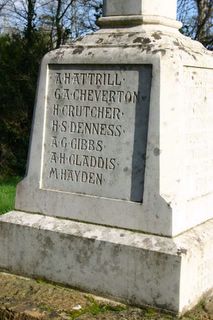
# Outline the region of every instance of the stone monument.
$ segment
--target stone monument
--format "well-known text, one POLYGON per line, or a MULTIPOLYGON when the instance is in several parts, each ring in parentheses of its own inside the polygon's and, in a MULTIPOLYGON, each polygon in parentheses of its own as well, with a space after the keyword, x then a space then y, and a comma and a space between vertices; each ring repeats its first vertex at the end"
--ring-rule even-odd
POLYGON ((104 4, 104 17, 99 19, 100 31, 45 55, 42 63, 36 101, 27 173, 17 190, 15 210, 0 217, 0 267, 11 272, 50 280, 138 305, 148 304, 181 313, 192 307, 213 287, 213 272, 211 266, 213 262, 212 244, 213 210, 213 113, 211 104, 212 94, 212 56, 202 45, 182 35, 178 30, 182 25, 176 21, 176 0, 106 0, 104 4))

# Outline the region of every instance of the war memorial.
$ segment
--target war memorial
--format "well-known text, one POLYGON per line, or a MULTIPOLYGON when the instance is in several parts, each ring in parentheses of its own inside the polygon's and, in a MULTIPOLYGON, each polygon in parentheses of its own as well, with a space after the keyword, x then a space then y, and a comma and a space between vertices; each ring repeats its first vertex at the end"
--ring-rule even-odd
POLYGON ((17 186, 15 210, 0 217, 0 267, 12 273, 41 278, 74 287, 139 306, 149 305, 181 313, 193 307, 213 286, 213 254, 212 250, 213 232, 213 113, 212 105, 213 89, 212 73, 213 57, 201 44, 182 35, 179 31, 181 23, 176 20, 176 0, 104 0, 104 17, 99 19, 100 30, 75 42, 50 52, 43 58, 39 78, 26 177, 17 186))

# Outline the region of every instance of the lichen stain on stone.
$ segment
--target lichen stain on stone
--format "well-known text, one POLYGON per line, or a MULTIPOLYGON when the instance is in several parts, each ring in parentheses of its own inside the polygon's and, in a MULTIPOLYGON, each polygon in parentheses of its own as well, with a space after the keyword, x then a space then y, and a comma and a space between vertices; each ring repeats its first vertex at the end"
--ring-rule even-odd
POLYGON ((146 53, 147 53, 151 52, 154 46, 153 44, 148 44, 140 46, 140 48, 141 52, 146 51, 146 53))
POLYGON ((161 38, 161 33, 157 32, 156 32, 152 34, 152 37, 156 40, 160 40, 161 38))
POLYGON ((52 241, 50 237, 46 237, 45 240, 45 245, 46 249, 48 249, 52 250, 54 246, 54 242, 52 241))
POLYGON ((81 46, 77 47, 77 48, 73 50, 73 54, 80 54, 84 51, 84 47, 82 46, 81 46))
POLYGON ((163 57, 166 53, 166 50, 164 49, 155 49, 157 50, 153 50, 152 53, 152 54, 161 53, 163 57))
POLYGON ((178 46, 179 50, 181 50, 187 52, 189 51, 183 46, 178 45, 180 46, 178 46))
POLYGON ((161 152, 162 151, 158 148, 155 148, 153 152, 155 156, 159 156, 161 152))
POLYGON ((86 244, 83 243, 85 242, 79 243, 79 249, 76 253, 75 258, 76 256, 76 261, 80 264, 87 264, 89 260, 93 257, 94 253, 94 240, 90 242, 89 242, 86 244))
POLYGON ((114 38, 122 37, 124 35, 121 33, 113 33, 112 36, 114 38))
POLYGON ((141 43, 145 45, 150 43, 152 41, 148 38, 138 37, 132 41, 134 42, 132 43, 141 43))
POLYGON ((119 244, 115 244, 113 247, 112 252, 113 257, 119 257, 119 255, 122 250, 121 246, 119 244))
POLYGON ((187 254, 187 250, 184 248, 178 248, 177 251, 177 255, 180 256, 183 254, 186 255, 187 254))
POLYGON ((56 51, 56 53, 55 53, 57 58, 63 58, 65 51, 64 50, 62 51, 56 51))
POLYGON ((128 36, 129 38, 134 36, 136 34, 134 33, 129 33, 128 36))
MULTIPOLYGON (((195 51, 191 51, 190 48, 186 47, 182 46, 184 45, 179 45, 178 48, 179 50, 184 51, 184 52, 192 57, 193 57, 194 60, 197 60, 197 58, 196 54, 202 54, 199 52, 195 51)), ((181 58, 182 60, 182 57, 181 58)))
POLYGON ((103 42, 104 40, 105 39, 101 38, 97 40, 96 43, 99 44, 103 42))
POLYGON ((141 43, 143 38, 142 37, 138 37, 132 41, 134 42, 132 43, 141 43))
POLYGON ((181 44, 177 41, 173 41, 173 43, 175 46, 179 46, 181 44))

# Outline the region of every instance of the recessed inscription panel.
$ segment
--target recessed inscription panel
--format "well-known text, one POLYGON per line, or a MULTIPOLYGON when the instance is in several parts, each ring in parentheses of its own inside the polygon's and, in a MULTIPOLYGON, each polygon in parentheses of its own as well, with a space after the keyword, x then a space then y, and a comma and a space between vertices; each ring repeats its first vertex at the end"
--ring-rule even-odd
POLYGON ((49 65, 49 72, 45 128, 42 176, 42 188, 54 190, 116 199, 120 199, 141 202, 143 197, 146 145, 148 125, 150 91, 151 85, 151 65, 111 66, 87 66, 65 65, 49 65))

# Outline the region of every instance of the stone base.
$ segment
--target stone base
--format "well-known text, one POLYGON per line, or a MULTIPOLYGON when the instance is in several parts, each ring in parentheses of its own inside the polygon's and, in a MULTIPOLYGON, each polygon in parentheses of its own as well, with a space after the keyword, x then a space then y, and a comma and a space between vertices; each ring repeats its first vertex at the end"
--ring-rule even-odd
POLYGON ((12 211, 0 217, 0 267, 14 273, 41 278, 68 285, 101 295, 112 297, 128 303, 140 306, 146 304, 181 313, 193 307, 208 290, 212 289, 213 279, 213 253, 212 249, 213 237, 213 220, 209 221, 175 238, 169 238, 87 224, 17 211, 12 211))

